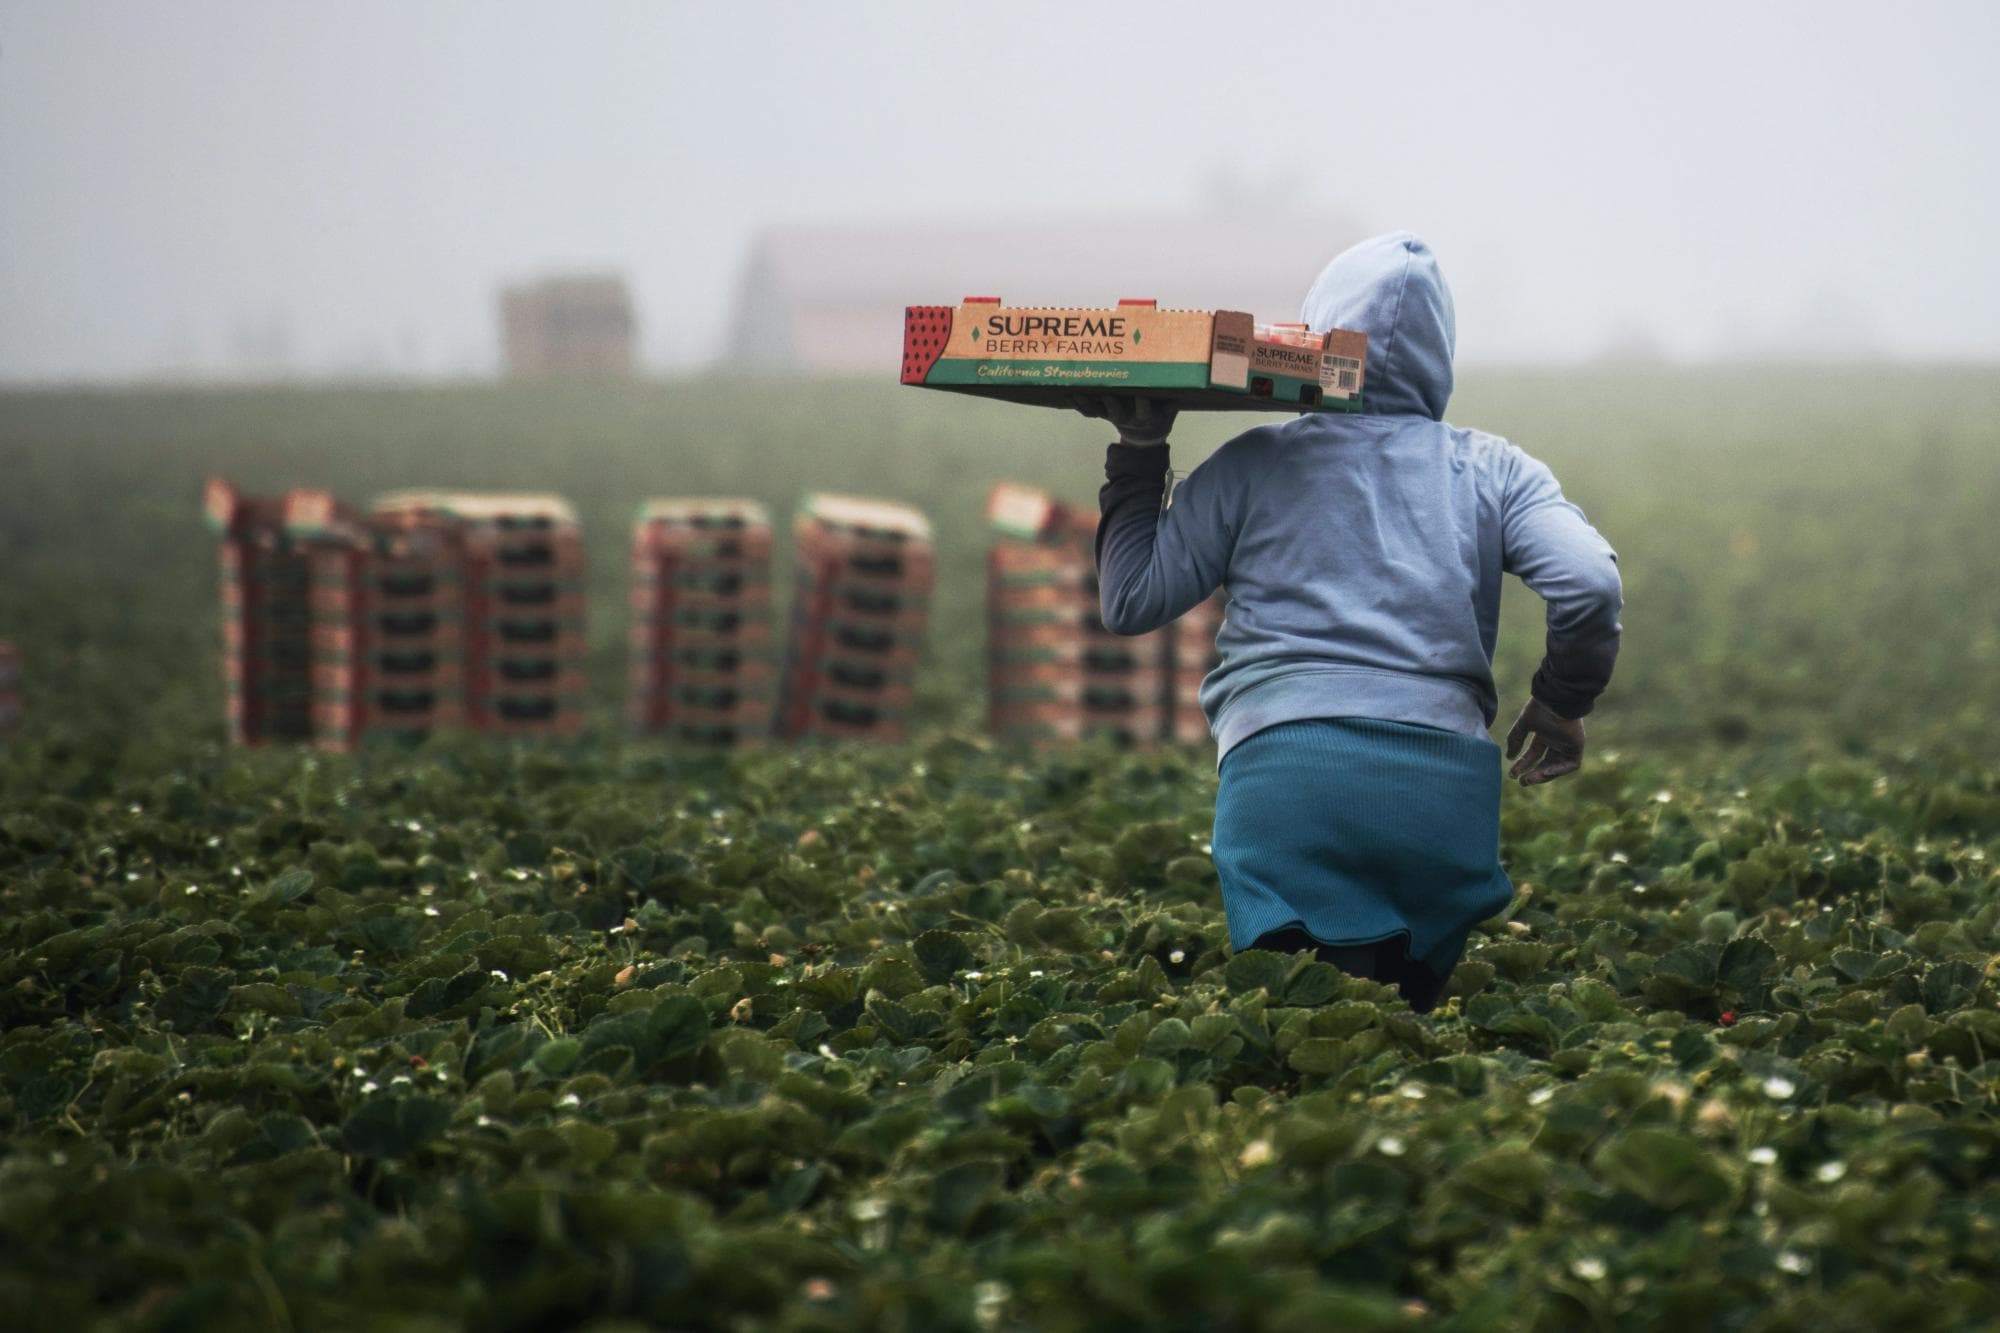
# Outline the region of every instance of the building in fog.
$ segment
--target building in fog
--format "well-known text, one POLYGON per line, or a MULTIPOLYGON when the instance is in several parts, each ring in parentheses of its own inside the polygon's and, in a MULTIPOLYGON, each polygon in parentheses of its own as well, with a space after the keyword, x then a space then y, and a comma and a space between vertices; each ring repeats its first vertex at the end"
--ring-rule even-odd
POLYGON ((1210 219, 960 227, 942 223, 789 227, 767 231, 754 246, 727 338, 726 354, 733 369, 896 376, 900 362, 904 307, 914 304, 955 304, 968 295, 997 296, 1012 305, 1112 305, 1122 298, 1155 298, 1163 307, 1247 309, 1264 322, 1294 321, 1308 285, 1330 257, 1364 235, 1352 222, 1283 214, 1247 224, 1210 219))
POLYGON ((562 275, 504 288, 499 301, 507 376, 518 380, 570 375, 630 375, 634 368, 634 315, 629 291, 623 279, 612 275, 562 275))

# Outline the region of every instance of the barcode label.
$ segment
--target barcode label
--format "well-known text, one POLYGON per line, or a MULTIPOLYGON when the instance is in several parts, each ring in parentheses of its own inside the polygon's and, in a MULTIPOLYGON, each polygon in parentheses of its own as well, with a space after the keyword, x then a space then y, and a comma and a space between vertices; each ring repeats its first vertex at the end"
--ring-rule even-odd
POLYGON ((1332 372, 1333 387, 1340 393, 1351 396, 1359 387, 1362 364, 1357 358, 1328 355, 1323 358, 1323 370, 1332 372))

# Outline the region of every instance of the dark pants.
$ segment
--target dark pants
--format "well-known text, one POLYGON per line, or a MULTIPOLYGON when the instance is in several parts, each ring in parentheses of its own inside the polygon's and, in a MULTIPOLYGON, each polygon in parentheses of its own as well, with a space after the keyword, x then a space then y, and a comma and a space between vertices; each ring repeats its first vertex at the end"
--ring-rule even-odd
POLYGON ((1322 944, 1299 926, 1289 926, 1260 935, 1250 947, 1289 955, 1305 950, 1351 976, 1396 986, 1403 998, 1418 1014, 1432 1011, 1449 979, 1421 962, 1408 958, 1403 936, 1368 944, 1337 946, 1322 944))

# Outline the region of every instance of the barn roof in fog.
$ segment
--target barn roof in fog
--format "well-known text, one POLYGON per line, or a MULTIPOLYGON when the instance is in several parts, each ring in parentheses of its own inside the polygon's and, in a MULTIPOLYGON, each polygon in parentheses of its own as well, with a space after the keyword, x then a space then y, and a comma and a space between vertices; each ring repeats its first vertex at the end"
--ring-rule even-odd
POLYGON ((1011 305, 1110 305, 1122 298, 1153 298, 1165 307, 1246 309, 1266 320, 1294 320, 1304 292, 1327 259, 1362 235, 1352 223, 1321 217, 1279 216, 1249 224, 1206 219, 955 225, 949 223, 805 226, 774 228, 758 238, 742 281, 727 348, 732 365, 763 370, 893 375, 900 361, 903 307, 913 304, 955 304, 966 295, 998 296, 1011 305))

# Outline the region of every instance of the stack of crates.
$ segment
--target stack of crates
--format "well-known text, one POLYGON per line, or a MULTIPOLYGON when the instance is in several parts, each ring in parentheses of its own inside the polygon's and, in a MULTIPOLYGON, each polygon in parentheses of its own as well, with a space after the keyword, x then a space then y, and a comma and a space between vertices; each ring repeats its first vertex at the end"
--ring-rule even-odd
POLYGON ((313 690, 308 557, 286 535, 282 503, 244 496, 231 483, 216 477, 205 484, 204 511, 219 540, 225 684, 230 741, 240 745, 309 740, 313 731, 313 690))
POLYGON ((777 733, 786 738, 816 737, 895 742, 907 739, 935 569, 931 526, 921 513, 902 504, 817 493, 804 499, 794 522, 796 591, 780 694, 777 733))
POLYGON ((465 557, 456 532, 449 524, 410 515, 354 516, 322 492, 309 503, 295 491, 287 505, 287 529, 300 538, 314 531, 344 533, 346 541, 318 545, 310 553, 315 740, 326 749, 349 750, 370 734, 418 736, 464 724, 465 557))
POLYGON ((19 726, 24 713, 21 685, 21 659, 17 647, 10 641, 0 640, 0 735, 11 733, 19 726))
POLYGON ((463 645, 463 719, 471 729, 513 735, 573 735, 582 729, 586 690, 584 663, 585 557, 579 522, 567 501, 548 495, 489 493, 413 492, 382 497, 373 508, 378 518, 415 527, 444 526, 453 532, 465 555, 465 611, 463 645))
POLYGON ((634 733, 706 744, 735 745, 770 731, 774 691, 771 561, 773 544, 769 515, 762 505, 746 499, 658 499, 642 503, 633 530, 629 630, 630 664, 628 718, 634 733))
POLYGON ((988 679, 989 727, 998 737, 1018 743, 1045 744, 1107 734, 1126 744, 1149 744, 1169 735, 1173 636, 1170 630, 1132 637, 1110 634, 1101 619, 1094 550, 1096 515, 1061 505, 1043 493, 1005 484, 989 495, 988 517, 998 534, 988 553, 988 679))
POLYGON ((1208 720, 1200 704, 1199 691, 1205 676, 1220 662, 1215 640, 1223 625, 1227 596, 1220 590, 1169 625, 1173 666, 1169 715, 1169 737, 1178 744, 1195 745, 1207 743, 1211 737, 1208 720))

